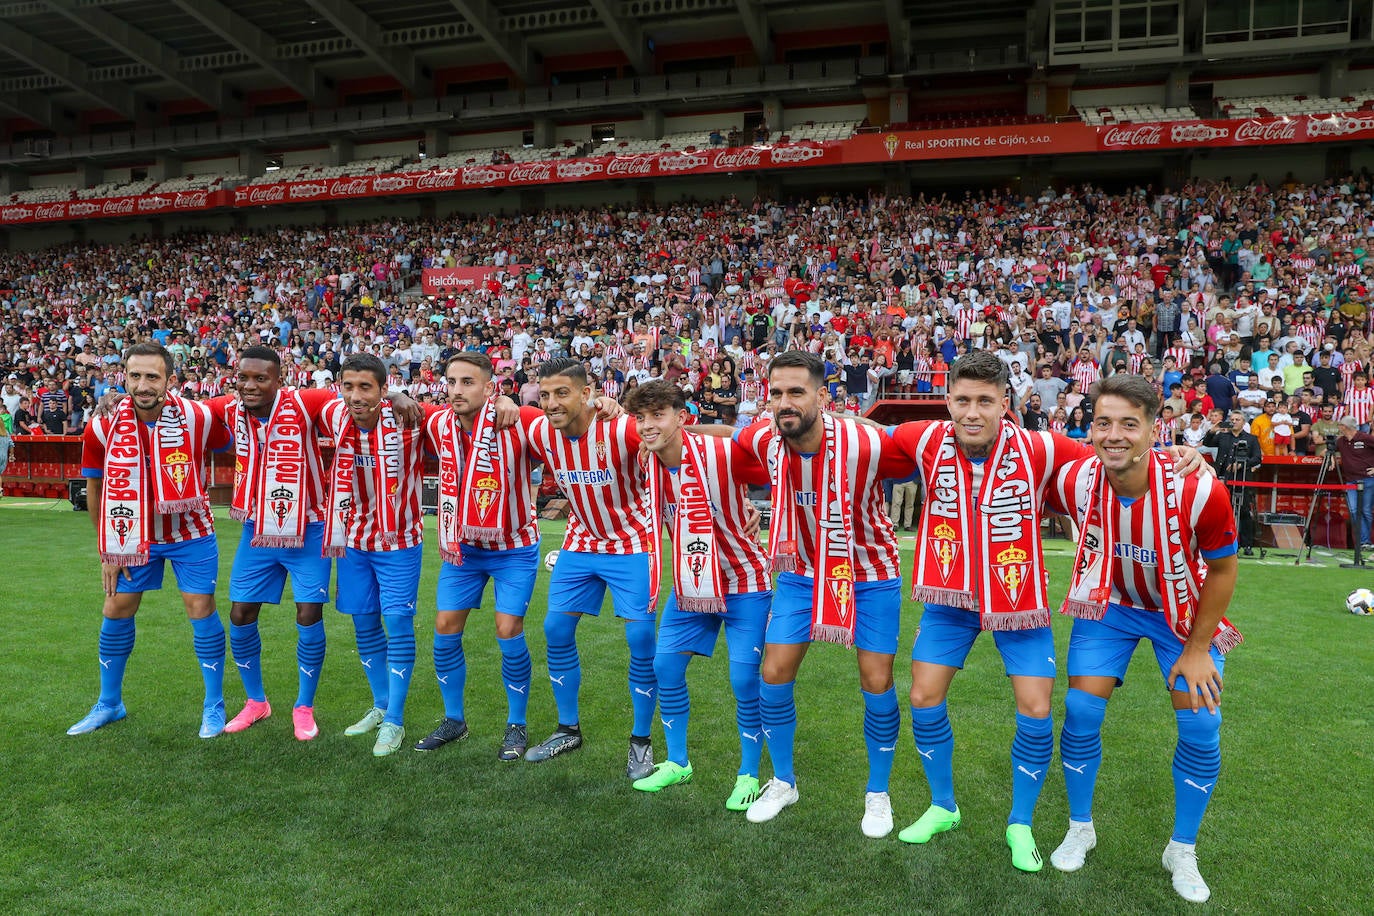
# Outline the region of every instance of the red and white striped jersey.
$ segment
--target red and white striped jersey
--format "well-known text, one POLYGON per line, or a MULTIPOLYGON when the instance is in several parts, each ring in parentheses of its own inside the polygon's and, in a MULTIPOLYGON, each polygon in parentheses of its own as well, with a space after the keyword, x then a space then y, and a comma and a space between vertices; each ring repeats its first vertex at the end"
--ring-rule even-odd
POLYGON ((1186 347, 1180 346, 1174 346, 1169 348, 1165 352, 1165 357, 1173 356, 1178 369, 1182 371, 1187 369, 1192 359, 1192 350, 1186 347))
MULTIPOLYGON (((374 472, 381 447, 378 430, 359 430, 359 447, 355 457, 352 487, 353 509, 346 530, 346 545, 362 551, 379 552, 409 548, 423 541, 423 518, 421 508, 421 497, 426 436, 423 426, 398 429, 399 475, 397 492, 384 497, 377 493, 374 472), (376 509, 378 498, 390 498, 397 502, 397 542, 389 545, 383 541, 376 509)), ((343 400, 334 400, 325 406, 321 414, 321 432, 337 440, 349 413, 343 400)))
MULTIPOLYGON (((308 419, 303 494, 307 522, 323 522, 326 502, 325 483, 327 469, 322 456, 319 441, 321 434, 321 414, 325 406, 336 399, 333 393, 317 389, 297 390, 308 419)), ((222 396, 205 402, 217 419, 226 424, 232 436, 235 428, 229 418, 230 408, 237 399, 233 396, 222 396)), ((265 447, 267 424, 250 414, 248 420, 251 429, 257 437, 260 455, 265 447)), ((262 474, 235 474, 236 483, 241 479, 254 490, 265 478, 262 474)), ((258 506, 258 495, 251 490, 246 504, 252 512, 258 506)))
POLYGON ((1086 394, 1091 386, 1101 379, 1100 367, 1096 361, 1076 359, 1071 365, 1070 370, 1071 377, 1078 381, 1078 392, 1086 394))
MULTIPOLYGON (((1158 561, 1161 545, 1156 543, 1154 509, 1148 494, 1127 503, 1119 498, 1115 502, 1117 541, 1112 547, 1114 559, 1111 602, 1144 610, 1161 611, 1165 608, 1158 587, 1158 561)), ((1237 532, 1228 491, 1214 476, 1196 474, 1180 480, 1179 505, 1191 537, 1185 546, 1187 555, 1196 572, 1204 568, 1206 560, 1234 554, 1237 542, 1237 532)), ((1065 510, 1081 525, 1087 512, 1091 458, 1070 463, 1057 476, 1051 487, 1050 504, 1065 510)))
MULTIPOLYGON (((858 426, 859 446, 850 457, 846 471, 853 514, 854 531, 855 581, 876 581, 898 578, 901 574, 897 540, 891 520, 883 509, 883 479, 908 477, 915 469, 912 461, 897 448, 889 437, 870 427, 858 426)), ((820 508, 821 467, 815 455, 798 453, 787 446, 784 451, 798 510, 798 574, 814 578, 816 571, 814 559, 820 508)), ((766 466, 770 445, 774 436, 770 420, 760 420, 736 433, 735 440, 749 453, 766 466)), ((839 423, 853 423, 840 417, 839 423)))
POLYGON ((640 442, 633 420, 626 415, 613 420, 594 420, 584 434, 573 439, 554 429, 542 413, 527 422, 522 413, 521 424, 526 427, 531 453, 548 465, 559 487, 569 501, 572 510, 562 549, 587 553, 622 555, 649 551, 651 546, 646 484, 638 451, 640 442))
MULTIPOLYGON (((539 542, 539 533, 530 481, 534 462, 538 460, 530 450, 526 422, 543 415, 537 407, 521 407, 521 422, 497 433, 496 442, 505 472, 504 504, 499 511, 506 536, 499 540, 462 540, 483 549, 502 550, 528 546, 539 542)), ((451 408, 427 408, 425 422, 426 446, 431 452, 439 453, 445 417, 451 415, 451 408)), ((460 430, 463 457, 470 453, 471 434, 460 430)))
MULTIPOLYGON (((744 534, 748 484, 767 486, 770 482, 766 468, 740 445, 730 439, 708 436, 696 436, 695 440, 703 445, 706 464, 703 474, 715 524, 715 536, 718 540, 723 594, 740 594, 764 591, 771 588, 770 564, 765 551, 758 539, 744 534)), ((679 500, 679 475, 676 468, 669 470, 652 455, 649 459, 649 472, 661 474, 661 491, 666 504, 662 507, 666 534, 671 538, 679 500)))
POLYGON ((1374 412, 1374 388, 1366 387, 1362 389, 1351 387, 1345 392, 1339 411, 1339 417, 1350 416, 1354 418, 1358 424, 1365 424, 1369 423, 1374 412))
POLYGON ((1361 362, 1357 360, 1346 360, 1339 367, 1343 388, 1348 391, 1354 388, 1353 376, 1358 372, 1363 371, 1363 366, 1361 362))
MULTIPOLYGON (((143 497, 146 515, 151 521, 151 543, 158 544, 176 543, 214 534, 214 521, 208 499, 203 508, 191 512, 167 515, 156 513, 154 509, 155 493, 151 483, 156 450, 152 431, 156 424, 140 424, 140 434, 145 462, 143 497)), ((205 486, 205 453, 226 448, 231 442, 230 430, 202 403, 182 400, 188 426, 190 457, 189 468, 201 478, 202 490, 205 486)), ((95 479, 103 477, 105 453, 115 416, 95 416, 88 425, 83 436, 82 465, 84 477, 95 479)))

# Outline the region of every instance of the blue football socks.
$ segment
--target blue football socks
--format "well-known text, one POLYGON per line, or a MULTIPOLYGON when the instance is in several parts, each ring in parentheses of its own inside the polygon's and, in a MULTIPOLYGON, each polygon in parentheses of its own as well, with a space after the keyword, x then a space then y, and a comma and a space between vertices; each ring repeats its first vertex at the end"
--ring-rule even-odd
POLYGON ((298 695, 294 706, 313 707, 326 650, 326 636, 323 620, 307 626, 297 624, 298 637, 297 646, 298 676, 298 695))
POLYGON ((930 788, 932 803, 951 812, 956 810, 953 777, 953 735, 945 701, 933 707, 912 707, 912 728, 916 746, 930 788))
POLYGON ((507 696, 508 706, 507 724, 526 725, 527 710, 532 671, 532 663, 525 636, 521 634, 507 639, 498 638, 497 642, 502 656, 501 672, 507 696))
POLYGON ((98 656, 100 667, 100 704, 111 707, 118 706, 122 701, 122 683, 126 667, 135 642, 135 617, 118 619, 103 618, 99 635, 98 656))
POLYGON ((1018 713, 1016 717, 1016 728, 1010 753, 1013 787, 1011 812, 1008 820, 1009 824, 1031 825, 1034 811, 1044 785, 1053 753, 1053 740, 1052 721, 1051 717, 1035 718, 1018 713))
POLYGON ((212 613, 210 616, 192 621, 194 647, 205 686, 205 705, 223 702, 223 667, 225 659, 225 631, 221 620, 217 613, 212 613))
POLYGON ((248 699, 260 702, 266 701, 261 664, 261 641, 257 621, 243 625, 231 624, 229 634, 231 651, 248 699))
POLYGON ((416 656, 416 642, 414 632, 414 618, 409 615, 385 615, 383 619, 387 636, 386 667, 388 678, 388 701, 384 721, 399 726, 403 725, 404 711, 416 656))
POLYGON ((774 777, 791 785, 797 784, 794 769, 794 747, 797 719, 794 698, 795 680, 780 684, 760 683, 759 704, 761 724, 774 770, 774 777))
POLYGON ((443 634, 435 632, 432 657, 446 718, 465 720, 464 697, 467 672, 462 633, 452 634, 443 634))

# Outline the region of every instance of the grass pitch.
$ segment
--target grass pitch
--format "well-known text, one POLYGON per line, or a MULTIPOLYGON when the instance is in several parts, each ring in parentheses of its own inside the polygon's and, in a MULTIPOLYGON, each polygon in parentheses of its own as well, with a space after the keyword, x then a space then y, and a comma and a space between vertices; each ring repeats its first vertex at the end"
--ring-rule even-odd
MULTIPOLYGON (((1213 901, 1200 908, 1177 899, 1158 860, 1171 826, 1173 719, 1151 652, 1143 646, 1109 710, 1095 814, 1100 844, 1077 875, 1016 873, 1002 839, 1010 792, 1011 695, 990 639, 980 640, 950 696, 963 827, 920 848, 859 834, 865 777, 860 701, 853 655, 833 645, 816 645, 800 674, 797 765, 802 801, 765 826, 723 809, 739 762, 724 652, 691 666, 693 783, 652 796, 632 791, 623 773, 630 718, 622 627, 608 614, 582 623, 584 750, 539 766, 496 761, 505 708, 491 617, 475 613, 467 631, 469 740, 435 753, 373 759, 370 738, 347 739, 341 731, 371 705, 347 620, 326 609, 329 649, 316 710, 323 734, 305 745, 291 736, 290 707, 295 694, 294 613, 268 607, 262 615, 263 663, 274 716, 243 734, 198 740, 201 685, 179 596, 171 589, 146 596, 126 682, 127 720, 80 739, 63 735, 97 696, 96 643, 101 595, 90 519, 60 503, 7 500, 0 504, 4 630, 0 658, 6 704, 0 735, 5 800, 0 831, 0 912, 459 912, 874 913, 1369 912, 1374 842, 1368 826, 1372 719, 1365 690, 1374 661, 1374 621, 1345 613, 1342 596, 1370 580, 1369 573, 1245 560, 1231 616, 1247 637, 1228 662, 1222 775, 1198 845, 1213 901)), ((442 715, 429 654, 437 554, 428 552, 421 589, 418 669, 407 712, 407 749, 442 715)), ((530 709, 530 739, 541 740, 555 724, 540 630, 548 576, 541 572, 528 627, 535 672, 530 709)), ((905 714, 892 791, 898 829, 915 819, 929 802, 905 714)), ((1067 816, 1062 777, 1053 775, 1037 811, 1036 834, 1045 859, 1061 838, 1067 816)), ((906 662, 919 608, 907 602, 897 666, 899 696, 910 686, 906 662)), ((1064 542, 1051 542, 1052 602, 1063 596, 1070 558, 1064 542)), ((240 528, 224 517, 219 521, 223 586, 240 528)), ((225 685, 230 716, 243 701, 242 687, 231 673, 225 685)), ((1055 620, 1059 657, 1065 659, 1070 621, 1055 620)), ((548 526, 544 547, 557 547, 560 526, 548 526)), ((1056 689, 1056 731, 1062 720, 1063 680, 1056 689)))

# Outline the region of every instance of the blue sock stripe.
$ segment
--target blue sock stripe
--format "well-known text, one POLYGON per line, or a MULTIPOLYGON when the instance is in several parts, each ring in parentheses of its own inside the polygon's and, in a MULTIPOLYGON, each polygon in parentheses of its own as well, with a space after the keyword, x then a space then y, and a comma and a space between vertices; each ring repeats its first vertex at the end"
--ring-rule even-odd
POLYGON ((900 716, 894 687, 881 694, 862 692, 864 703, 864 730, 869 769, 869 775, 866 792, 884 792, 888 791, 898 736, 900 732, 900 716))
POLYGON ((298 690, 295 706, 313 707, 326 649, 326 638, 323 620, 307 626, 297 624, 298 638, 297 642, 298 690))
POLYGON ((508 709, 507 721, 511 724, 526 724, 526 717, 532 674, 532 663, 524 633, 507 639, 498 638, 497 642, 501 653, 501 673, 507 697, 508 709))
POLYGON ((383 620, 387 637, 385 662, 388 686, 388 700, 384 721, 397 725, 403 725, 404 710, 416 658, 416 645, 413 617, 401 615, 384 615, 383 620))
POLYGON ((660 687, 659 700, 662 715, 666 717, 686 712, 690 707, 690 698, 685 684, 668 687, 660 687))
POLYGON ((222 622, 217 613, 208 617, 192 621, 194 651, 196 655, 205 687, 205 704, 223 702, 223 663, 225 659, 226 638, 222 622))
POLYGON ((759 698, 761 727, 767 742, 775 777, 785 782, 795 785, 794 752, 796 726, 795 683, 771 684, 760 682, 759 698))
POLYGON ((927 707, 912 707, 912 730, 915 743, 930 790, 932 803, 951 811, 956 808, 953 779, 953 735, 945 701, 935 706, 927 707))
POLYGON ((122 683, 127 663, 134 647, 136 631, 135 617, 119 619, 103 618, 99 634, 98 647, 100 686, 100 703, 109 706, 118 706, 122 701, 122 683))

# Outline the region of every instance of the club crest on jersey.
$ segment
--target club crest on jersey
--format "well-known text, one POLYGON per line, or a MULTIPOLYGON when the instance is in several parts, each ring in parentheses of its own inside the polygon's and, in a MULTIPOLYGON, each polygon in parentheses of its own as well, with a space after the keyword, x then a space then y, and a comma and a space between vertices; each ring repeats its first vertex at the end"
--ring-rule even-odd
POLYGON ((695 585, 699 586, 703 574, 710 559, 711 548, 705 540, 698 538, 690 541, 686 544, 684 550, 686 557, 687 566, 693 577, 695 585))
POLYGON ((440 524, 446 536, 451 532, 454 521, 454 508, 453 504, 449 502, 445 502, 441 507, 440 516, 440 524))
POLYGON ((997 554, 996 561, 992 567, 996 579, 1000 583, 1010 602, 1015 606, 1019 593, 1029 578, 1031 572, 1028 553, 1020 547, 1011 546, 997 554))
POLYGON ((285 517, 291 512, 291 507, 295 500, 293 491, 285 487, 278 487, 270 493, 270 508, 277 520, 277 524, 279 528, 283 526, 285 517))
POLYGON ((937 560, 943 580, 948 581, 960 548, 956 532, 949 524, 942 522, 934 528, 933 536, 929 541, 937 560))
POLYGON ((189 454, 179 449, 168 454, 164 460, 164 472, 178 493, 183 492, 191 471, 189 454))
POLYGON ((129 533, 133 526, 134 510, 127 506, 116 506, 110 509, 111 527, 116 534, 121 547, 125 542, 129 533))
POLYGON ((827 583, 836 602, 841 622, 847 624, 851 611, 854 586, 852 566, 847 561, 833 566, 827 583))
POLYGON ((607 459, 608 449, 606 442, 602 441, 595 442, 595 451, 599 460, 604 462, 607 459))
POLYGON ((482 520, 486 519, 497 500, 500 487, 499 481, 493 476, 488 474, 476 480, 472 485, 475 490, 474 498, 482 520))

